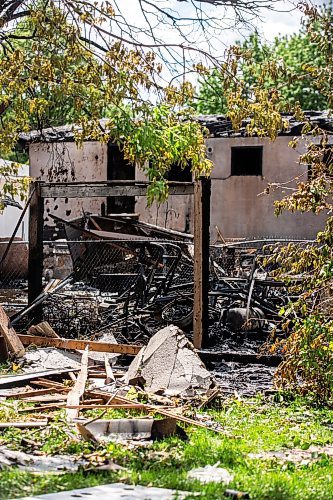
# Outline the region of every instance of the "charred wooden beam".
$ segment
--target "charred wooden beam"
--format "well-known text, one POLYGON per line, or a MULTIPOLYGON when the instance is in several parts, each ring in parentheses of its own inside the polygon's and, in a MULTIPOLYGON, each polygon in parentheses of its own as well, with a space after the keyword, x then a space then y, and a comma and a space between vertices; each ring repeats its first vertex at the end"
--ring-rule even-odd
POLYGON ((209 268, 210 234, 210 207, 211 179, 202 177, 195 182, 194 191, 194 294, 193 317, 193 342, 195 347, 199 349, 206 344, 208 337, 209 315, 209 268))
MULTIPOLYGON (((42 281, 43 275, 43 228, 44 206, 44 200, 41 194, 41 182, 37 181, 31 184, 30 189, 31 194, 30 200, 29 223, 29 249, 28 272, 28 303, 31 304, 41 293, 43 289, 42 281)), ((35 311, 35 319, 40 319, 41 315, 41 310, 35 311)))
MULTIPOLYGON (((85 182, 51 183, 43 183, 41 186, 41 194, 42 198, 78 198, 131 196, 146 196, 149 183, 133 181, 107 181, 103 182, 85 182)), ((187 195, 194 193, 193 183, 169 182, 169 195, 187 195)))

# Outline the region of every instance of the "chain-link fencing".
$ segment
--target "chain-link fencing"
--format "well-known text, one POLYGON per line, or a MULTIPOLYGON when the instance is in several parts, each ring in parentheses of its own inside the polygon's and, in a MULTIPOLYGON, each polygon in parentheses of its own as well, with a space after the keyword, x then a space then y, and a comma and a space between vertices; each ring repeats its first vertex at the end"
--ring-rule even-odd
MULTIPOLYGON (((163 324, 173 323, 184 329, 191 328, 193 317, 193 276, 194 247, 192 242, 142 238, 129 235, 127 239, 78 239, 44 242, 44 260, 43 265, 45 285, 53 279, 57 282, 71 275, 72 282, 57 293, 50 293, 42 305, 42 319, 48 321, 55 330, 64 337, 77 338, 111 333, 120 341, 142 341, 163 324)), ((265 279, 256 281, 254 293, 251 287, 254 276, 265 278, 266 270, 261 267, 259 256, 272 250, 262 249, 266 242, 248 241, 210 246, 210 314, 212 322, 219 322, 225 310, 235 307, 246 307, 249 295, 253 295, 251 305, 263 308, 266 313, 281 306, 281 290, 265 279)), ((8 250, 8 242, 0 242, 0 300, 9 314, 19 311, 27 302, 28 242, 14 241, 8 250)), ((36 321, 30 314, 16 328, 22 332, 36 321)))

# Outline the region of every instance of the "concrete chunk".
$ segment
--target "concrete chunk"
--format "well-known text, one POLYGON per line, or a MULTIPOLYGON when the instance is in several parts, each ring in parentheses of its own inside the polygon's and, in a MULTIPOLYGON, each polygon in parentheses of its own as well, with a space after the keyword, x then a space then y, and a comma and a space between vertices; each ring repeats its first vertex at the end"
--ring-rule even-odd
POLYGON ((192 396, 196 394, 205 394, 214 384, 213 379, 196 353, 192 344, 178 327, 172 325, 166 327, 159 331, 152 337, 147 346, 140 351, 131 364, 125 378, 125 383, 130 384, 135 384, 142 381, 146 390, 152 392, 164 391, 167 395, 181 395, 192 396))

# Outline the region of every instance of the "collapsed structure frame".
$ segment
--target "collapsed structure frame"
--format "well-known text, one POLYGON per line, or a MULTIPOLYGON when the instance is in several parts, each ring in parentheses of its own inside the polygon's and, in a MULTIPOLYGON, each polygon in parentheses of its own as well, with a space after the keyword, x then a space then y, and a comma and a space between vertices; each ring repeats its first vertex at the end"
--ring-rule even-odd
MULTIPOLYGON (((80 181, 64 182, 48 182, 36 180, 31 183, 30 187, 29 236, 28 283, 28 301, 30 305, 43 291, 43 240, 44 218, 44 200, 48 198, 76 198, 146 196, 149 183, 144 181, 129 180, 84 182, 80 181)), ((210 213, 211 179, 207 177, 201 177, 193 182, 168 182, 169 195, 193 195, 194 207, 194 293, 193 316, 193 344, 198 349, 204 347, 208 338, 209 280, 210 213)))

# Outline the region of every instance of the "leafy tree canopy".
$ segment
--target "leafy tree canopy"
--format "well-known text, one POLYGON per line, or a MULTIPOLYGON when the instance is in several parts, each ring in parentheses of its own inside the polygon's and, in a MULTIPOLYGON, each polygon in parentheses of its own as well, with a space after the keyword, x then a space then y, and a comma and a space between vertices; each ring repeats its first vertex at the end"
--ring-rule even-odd
MULTIPOLYGON (((238 43, 240 50, 247 55, 246 61, 239 68, 239 76, 244 82, 244 90, 250 96, 257 79, 262 75, 262 66, 270 62, 271 66, 288 68, 288 75, 280 70, 277 74, 278 79, 274 81, 274 75, 267 71, 262 83, 264 88, 268 89, 274 86, 280 92, 280 98, 284 99, 287 104, 293 105, 298 103, 303 110, 322 110, 327 108, 327 100, 314 80, 311 73, 311 68, 323 66, 325 58, 320 46, 314 42, 304 26, 300 33, 289 36, 276 37, 272 43, 264 43, 257 32, 253 33, 242 43, 238 43)), ((215 114, 222 114, 228 112, 227 101, 224 90, 225 69, 219 70, 215 68, 206 76, 201 79, 198 94, 197 108, 200 113, 215 114)))
MULTIPOLYGON (((246 118, 251 117, 246 131, 251 135, 267 136, 274 140, 280 131, 289 128, 280 111, 291 111, 297 120, 304 123, 301 136, 290 140, 290 147, 304 151, 299 158, 299 164, 308 166, 311 176, 300 176, 296 166, 290 172, 291 181, 286 192, 285 185, 272 184, 268 189, 281 189, 285 193, 275 203, 277 216, 284 210, 327 214, 326 227, 319 227, 316 241, 301 245, 294 243, 276 249, 271 260, 276 266, 275 276, 289 284, 290 303, 280 311, 285 320, 282 325, 287 334, 285 339, 278 339, 273 348, 284 353, 284 360, 276 372, 276 381, 279 386, 290 388, 312 395, 321 401, 332 402, 333 379, 333 298, 332 294, 333 276, 333 155, 332 126, 333 94, 333 17, 331 7, 320 8, 304 3, 301 7, 304 13, 304 32, 310 43, 311 50, 315 47, 317 56, 301 65, 296 72, 289 59, 265 58, 258 64, 252 52, 245 47, 236 46, 230 49, 222 83, 226 98, 229 115, 236 129, 246 118), (327 107, 327 119, 317 123, 305 118, 301 106, 302 93, 296 101, 288 101, 290 94, 286 93, 286 83, 291 87, 314 89, 323 106, 327 107), (247 82, 249 77, 253 79, 250 89, 247 82), (248 76, 238 80, 239 74, 248 76)), ((304 107, 314 102, 308 93, 304 93, 304 107)))
MULTIPOLYGON (((227 27, 224 19, 226 11, 231 9, 235 23, 248 21, 263 7, 271 9, 276 0, 236 0, 177 0, 174 4, 137 0, 126 2, 78 0, 3 0, 0 5, 0 156, 8 157, 15 146, 19 134, 33 127, 42 131, 46 127, 70 122, 76 125, 76 140, 78 144, 88 138, 105 142, 112 141, 120 145, 127 159, 145 169, 151 184, 148 193, 148 202, 164 200, 167 195, 167 186, 163 176, 173 162, 177 162, 181 167, 190 163, 195 174, 209 174, 212 164, 206 159, 203 132, 199 124, 189 118, 194 113, 190 105, 193 95, 193 87, 183 76, 189 71, 195 71, 200 59, 214 60, 208 44, 210 32, 216 34, 227 27), (171 42, 164 39, 166 28, 173 29, 174 36, 171 42), (99 119, 107 114, 110 118, 103 129, 99 119), (166 63, 169 83, 162 72, 162 63, 166 63), (133 17, 131 9, 138 14, 133 17)), ((12 193, 20 190, 3 171, 5 179, 3 190, 12 193)))

